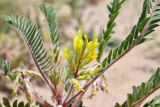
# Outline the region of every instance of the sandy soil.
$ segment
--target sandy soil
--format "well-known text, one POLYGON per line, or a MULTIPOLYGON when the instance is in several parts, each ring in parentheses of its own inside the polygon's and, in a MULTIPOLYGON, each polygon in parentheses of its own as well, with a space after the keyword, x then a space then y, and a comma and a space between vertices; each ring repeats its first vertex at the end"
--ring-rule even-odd
MULTIPOLYGON (((135 48, 128 54, 122 59, 119 61, 113 66, 105 73, 108 80, 109 88, 109 92, 108 94, 104 94, 101 92, 95 97, 91 100, 90 100, 85 97, 84 101, 86 106, 87 107, 113 107, 117 101, 121 103, 126 99, 127 93, 132 91, 132 86, 135 85, 139 85, 142 81, 146 81, 152 74, 158 66, 159 64, 160 66, 160 61, 148 59, 148 55, 151 55, 150 46, 154 46, 155 41, 151 41, 143 44, 135 48)), ((130 31, 132 26, 136 23, 138 19, 138 15, 140 15, 140 10, 142 6, 142 1, 140 0, 127 0, 125 4, 123 6, 121 10, 121 13, 117 20, 118 27, 117 25, 116 29, 116 33, 112 36, 114 36, 122 40, 125 38, 130 31)), ((110 2, 112 0, 102 0, 99 4, 98 6, 91 6, 87 7, 88 12, 89 11, 94 11, 95 13, 95 17, 99 24, 103 26, 105 26, 107 20, 106 15, 106 4, 110 2)), ((50 92, 46 90, 48 89, 42 89, 42 95, 46 96, 45 99, 49 93, 50 92)), ((158 31, 151 36, 157 39, 156 41, 160 41, 159 37, 154 36, 158 35, 158 31)))

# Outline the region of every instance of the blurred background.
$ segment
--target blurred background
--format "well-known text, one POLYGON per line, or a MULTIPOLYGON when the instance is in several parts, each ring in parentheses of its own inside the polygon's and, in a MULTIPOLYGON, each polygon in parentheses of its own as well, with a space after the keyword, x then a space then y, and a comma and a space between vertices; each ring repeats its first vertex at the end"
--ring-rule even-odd
MULTIPOLYGON (((113 0, 0 0, 0 16, 8 14, 20 14, 31 19, 43 32, 43 39, 48 49, 47 45, 49 41, 49 37, 48 28, 43 16, 38 7, 40 4, 44 3, 52 5, 55 7, 58 19, 60 33, 62 40, 62 45, 65 46, 67 45, 70 46, 74 36, 75 36, 78 29, 82 29, 84 33, 88 34, 90 40, 96 33, 100 38, 102 29, 105 28, 106 24, 108 20, 108 12, 105 6, 113 0)), ((132 91, 132 85, 139 85, 142 81, 146 81, 160 64, 160 38, 159 34, 160 30, 156 29, 158 30, 150 36, 151 40, 139 46, 134 49, 127 55, 117 63, 110 69, 105 74, 108 80, 109 93, 107 94, 99 91, 98 95, 91 100, 86 97, 84 98, 84 102, 87 107, 113 107, 117 101, 122 103, 125 100, 127 93, 132 91)), ((10 59, 11 63, 11 70, 18 67, 30 69, 35 69, 34 65, 26 47, 21 38, 19 38, 18 33, 10 27, 0 18, 0 50, 2 54, 4 59, 10 59)), ((114 33, 111 40, 108 44, 108 49, 116 47, 129 33, 134 24, 136 24, 141 11, 143 0, 127 0, 122 7, 121 12, 119 16, 116 21, 117 25, 114 33)), ((0 77, 0 98, 6 96, 12 100, 12 85, 9 80, 3 77, 0 77)), ((48 98, 49 92, 46 88, 47 88, 43 82, 43 81, 37 78, 33 78, 33 82, 38 91, 39 90, 40 94, 46 98, 48 98)), ((24 99, 22 92, 19 92, 18 98, 24 99)))

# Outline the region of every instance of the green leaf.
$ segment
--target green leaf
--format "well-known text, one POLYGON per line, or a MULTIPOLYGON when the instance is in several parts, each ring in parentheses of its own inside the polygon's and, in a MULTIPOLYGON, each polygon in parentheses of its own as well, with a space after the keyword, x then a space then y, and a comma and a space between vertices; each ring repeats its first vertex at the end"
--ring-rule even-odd
POLYGON ((10 62, 8 61, 7 60, 4 64, 4 74, 7 75, 10 71, 10 62))
MULTIPOLYGON (((3 104, 5 107, 30 107, 30 104, 28 103, 25 104, 23 101, 19 102, 18 101, 18 100, 13 101, 13 104, 11 104, 7 98, 3 97, 3 104), (11 105, 12 105, 13 106, 11 106, 11 105)), ((1 103, 0 106, 1 107, 3 107, 1 103)))
POLYGON ((103 38, 100 43, 98 50, 98 55, 97 60, 101 61, 100 60, 100 59, 105 48, 107 43, 110 39, 111 38, 111 34, 113 31, 113 29, 116 25, 115 21, 117 17, 119 14, 120 9, 125 0, 113 0, 113 2, 109 5, 107 7, 110 13, 109 14, 109 20, 107 24, 106 29, 104 29, 102 34, 103 38))
POLYGON ((58 41, 60 38, 58 30, 58 25, 56 15, 55 8, 54 10, 53 6, 47 6, 43 4, 39 6, 41 7, 40 8, 46 19, 48 23, 48 25, 50 29, 51 34, 50 35, 53 46, 54 45, 58 43, 58 41))
POLYGON ((24 102, 20 102, 18 105, 18 107, 24 107, 24 102))
MULTIPOLYGON (((130 33, 126 38, 126 39, 122 41, 120 45, 116 48, 110 51, 109 54, 112 51, 112 54, 110 54, 107 56, 106 56, 102 62, 103 67, 105 67, 112 62, 116 60, 120 57, 124 55, 127 51, 129 51, 134 47, 140 44, 145 42, 148 39, 145 37, 155 31, 155 27, 156 29, 159 25, 160 13, 160 3, 156 0, 145 0, 143 5, 143 9, 140 17, 137 24, 133 26, 133 27, 130 33), (107 64, 106 62, 106 58, 107 59, 109 60, 107 64), (112 58, 110 61, 110 57, 112 58), (154 4, 157 3, 158 5, 154 4), (155 7, 152 6, 154 5, 155 7), (158 2, 155 2, 156 1, 158 2)), ((103 46, 100 45, 99 49, 102 50, 104 46, 103 46)), ((112 11, 112 9, 109 10, 112 11)), ((106 43, 102 44, 104 45, 106 43)))
POLYGON ((105 68, 106 68, 106 65, 108 65, 107 60, 107 58, 105 58, 102 63, 102 67, 105 68))
POLYGON ((67 66, 66 69, 66 80, 68 80, 68 79, 73 77, 73 73, 67 66))
POLYGON ((42 35, 38 28, 34 25, 30 21, 23 17, 18 15, 14 15, 12 16, 3 16, 2 18, 12 26, 18 29, 18 31, 22 33, 21 37, 23 38, 27 45, 30 51, 30 53, 31 53, 36 64, 39 69, 45 72, 50 71, 52 69, 52 65, 50 61, 49 55, 48 54, 43 46, 42 39, 41 35, 42 35))
MULTIPOLYGON (((144 101, 147 97, 158 89, 160 88, 160 69, 158 68, 156 72, 151 77, 148 81, 144 83, 144 82, 139 86, 136 87, 136 86, 133 87, 133 91, 132 94, 128 94, 127 100, 121 105, 117 103, 115 106, 116 107, 132 107, 133 105, 136 106, 136 103, 138 105, 142 103, 141 101, 144 101)), ((147 107, 152 107, 152 106, 144 106, 147 107)), ((153 107, 156 107, 154 105, 153 107)))
POLYGON ((15 100, 13 103, 13 107, 17 107, 18 103, 17 105, 18 101, 19 100, 15 100))
POLYGON ((143 105, 145 106, 142 107, 159 107, 160 105, 160 96, 157 96, 150 101, 143 105))
POLYGON ((11 107, 10 103, 7 98, 3 97, 3 103, 5 107, 11 107))
POLYGON ((30 107, 30 104, 28 103, 24 106, 26 107, 30 107))

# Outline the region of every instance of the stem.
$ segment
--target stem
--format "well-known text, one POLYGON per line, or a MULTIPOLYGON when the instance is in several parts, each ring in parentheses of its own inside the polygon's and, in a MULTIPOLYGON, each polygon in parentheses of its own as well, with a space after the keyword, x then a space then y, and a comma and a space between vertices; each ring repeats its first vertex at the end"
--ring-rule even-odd
POLYGON ((25 38, 23 38, 25 41, 28 47, 30 53, 38 69, 44 80, 51 90, 51 91, 55 96, 56 94, 55 89, 54 89, 48 80, 46 76, 39 66, 37 62, 36 63, 36 59, 32 51, 32 49, 25 38))
POLYGON ((46 101, 41 98, 37 93, 38 92, 33 92, 33 94, 36 100, 41 103, 44 107, 55 107, 53 106, 46 101))
POLYGON ((81 101, 82 101, 82 96, 83 98, 84 93, 82 93, 77 100, 72 106, 73 107, 78 107, 81 101))
MULTIPOLYGON (((55 107, 53 106, 43 99, 42 100, 42 96, 41 98, 36 91, 32 88, 32 94, 38 102, 42 104, 44 107, 55 107)), ((21 74, 22 75, 20 75, 23 80, 23 81, 25 85, 24 75, 22 71, 21 74)), ((25 89, 21 87, 20 86, 20 91, 21 89, 24 93, 25 91, 25 89)))
POLYGON ((72 85, 64 101, 65 104, 68 99, 73 89, 73 85, 72 85))

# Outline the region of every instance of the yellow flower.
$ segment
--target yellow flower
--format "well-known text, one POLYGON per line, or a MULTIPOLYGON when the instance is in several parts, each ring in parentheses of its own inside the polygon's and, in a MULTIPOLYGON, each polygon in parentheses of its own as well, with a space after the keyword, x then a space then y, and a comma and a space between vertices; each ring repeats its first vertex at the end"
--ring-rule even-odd
POLYGON ((88 38, 86 34, 84 36, 84 41, 82 37, 82 32, 83 31, 79 30, 76 36, 73 41, 74 54, 75 54, 72 61, 71 56, 69 49, 67 47, 64 51, 64 54, 66 58, 71 65, 73 65, 77 66, 77 64, 79 68, 81 68, 87 64, 94 60, 98 57, 97 52, 97 50, 96 50, 98 46, 99 45, 97 36, 95 34, 94 37, 93 41, 88 41, 88 38))
POLYGON ((64 51, 64 55, 69 62, 71 61, 71 54, 69 49, 67 48, 65 48, 64 51))
POLYGON ((74 39, 73 43, 74 49, 74 51, 78 54, 80 54, 82 52, 83 46, 82 32, 83 31, 79 30, 75 38, 74 39))
POLYGON ((98 55, 97 55, 95 51, 93 52, 89 52, 88 57, 86 59, 86 64, 90 63, 92 61, 97 58, 98 55))
POLYGON ((84 36, 86 43, 87 45, 88 43, 88 36, 85 34, 84 36))
POLYGON ((95 34, 93 41, 90 41, 87 45, 88 50, 90 51, 94 51, 98 46, 99 45, 97 36, 95 34))
POLYGON ((83 91, 84 92, 85 91, 81 86, 79 83, 79 81, 75 79, 71 79, 71 81, 73 85, 73 86, 76 90, 77 91, 83 91))
POLYGON ((89 52, 86 53, 87 55, 85 63, 87 64, 91 62, 93 60, 97 58, 98 56, 96 52, 96 50, 98 46, 99 45, 97 36, 94 36, 94 40, 87 43, 87 51, 89 52))

